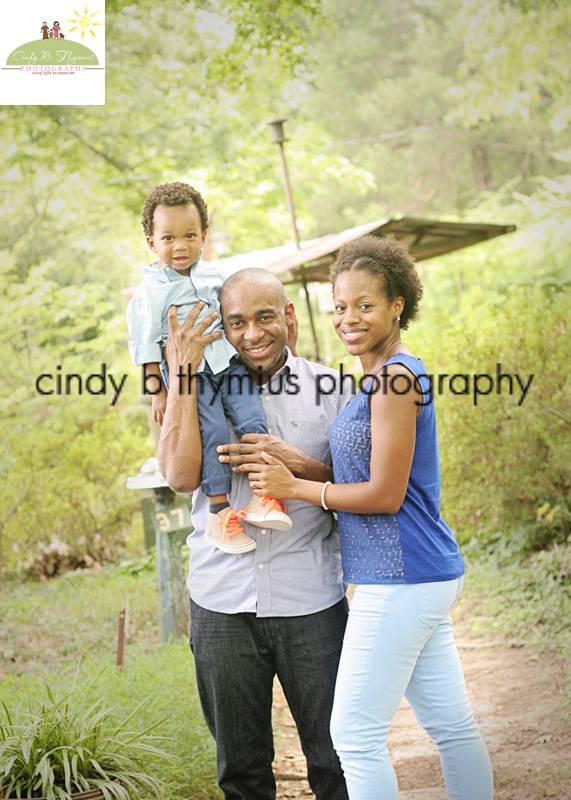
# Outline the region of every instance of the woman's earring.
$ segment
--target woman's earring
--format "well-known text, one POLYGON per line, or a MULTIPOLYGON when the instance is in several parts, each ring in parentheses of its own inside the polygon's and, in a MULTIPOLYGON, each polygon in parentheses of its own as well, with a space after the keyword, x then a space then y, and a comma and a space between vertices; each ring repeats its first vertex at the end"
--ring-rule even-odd
POLYGON ((399 320, 400 322, 400 315, 397 314, 394 319, 394 321, 398 322, 399 320))

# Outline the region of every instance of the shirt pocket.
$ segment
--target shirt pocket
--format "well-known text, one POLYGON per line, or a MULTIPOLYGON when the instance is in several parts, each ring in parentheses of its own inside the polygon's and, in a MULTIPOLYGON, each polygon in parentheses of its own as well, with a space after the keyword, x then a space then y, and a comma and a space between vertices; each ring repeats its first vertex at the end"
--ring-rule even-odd
POLYGON ((325 422, 318 422, 311 420, 292 419, 285 424, 283 438, 317 460, 330 465, 331 459, 329 445, 329 432, 330 424, 325 422))

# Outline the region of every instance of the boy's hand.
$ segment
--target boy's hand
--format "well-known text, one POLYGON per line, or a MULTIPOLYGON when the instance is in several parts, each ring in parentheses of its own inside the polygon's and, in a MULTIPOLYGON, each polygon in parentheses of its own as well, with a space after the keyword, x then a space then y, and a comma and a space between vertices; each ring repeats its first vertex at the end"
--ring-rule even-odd
POLYGON ((167 391, 163 388, 159 393, 152 396, 152 414, 155 422, 162 426, 167 402, 167 391))
POLYGON ((184 370, 190 365, 195 372, 202 359, 207 344, 222 338, 222 332, 218 331, 208 334, 203 333, 219 316, 217 311, 205 317, 201 322, 196 322, 200 312, 205 305, 204 301, 199 301, 190 311, 184 323, 179 325, 176 313, 177 307, 173 305, 168 308, 168 322, 169 332, 165 352, 173 384, 181 366, 184 370))

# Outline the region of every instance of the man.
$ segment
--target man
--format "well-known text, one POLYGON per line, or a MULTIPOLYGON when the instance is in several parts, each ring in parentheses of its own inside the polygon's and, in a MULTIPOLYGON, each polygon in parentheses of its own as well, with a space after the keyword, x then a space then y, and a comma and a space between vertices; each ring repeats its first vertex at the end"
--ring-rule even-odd
MULTIPOLYGON (((274 755, 271 716, 273 678, 277 673, 296 724, 307 761, 309 782, 318 800, 348 800, 345 783, 328 731, 335 679, 347 614, 347 604, 342 583, 337 531, 333 516, 322 508, 295 501, 287 502, 292 530, 280 531, 243 525, 246 532, 256 540, 256 549, 240 555, 227 555, 204 541, 207 511, 206 499, 198 489, 193 500, 194 533, 188 539, 191 555, 188 583, 191 596, 191 645, 195 658, 197 682, 204 715, 217 744, 218 781, 226 800, 275 800, 275 781, 271 767, 274 755)), ((341 396, 334 371, 292 355, 286 346, 288 333, 296 323, 293 309, 280 282, 266 270, 246 269, 233 274, 224 284, 220 297, 225 334, 259 387, 270 433, 245 435, 239 444, 229 431, 230 441, 220 458, 235 465, 231 499, 232 508, 243 508, 252 496, 247 473, 240 472, 240 464, 261 462, 262 450, 280 459, 297 475, 314 480, 332 480, 328 440, 329 425, 350 396, 341 396), (327 392, 317 391, 326 374, 327 392)), ((222 334, 203 334, 216 315, 211 315, 193 327, 201 308, 197 306, 180 327, 173 306, 169 311, 169 334, 166 354, 171 376, 181 371, 183 380, 172 380, 158 450, 162 473, 176 491, 194 491, 200 484, 201 451, 195 391, 188 391, 187 365, 199 365, 206 344, 222 334)))

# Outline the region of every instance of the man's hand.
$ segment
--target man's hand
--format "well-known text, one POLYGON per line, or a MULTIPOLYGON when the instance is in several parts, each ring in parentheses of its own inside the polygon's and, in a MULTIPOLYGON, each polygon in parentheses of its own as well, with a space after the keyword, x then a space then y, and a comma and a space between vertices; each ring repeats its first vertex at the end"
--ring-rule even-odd
POLYGON ((196 371, 202 359, 207 344, 222 337, 221 331, 205 334, 206 329, 214 322, 218 315, 215 311, 197 323, 198 316, 205 304, 200 300, 189 313, 183 325, 179 325, 176 314, 176 306, 171 306, 168 311, 169 332, 165 354, 169 366, 170 382, 166 408, 157 449, 160 468, 170 487, 177 492, 192 492, 200 485, 201 478, 202 456, 201 440, 197 412, 197 398, 196 391, 182 390, 180 376, 188 369, 196 371))
POLYGON ((221 445, 216 448, 219 455, 219 461, 233 465, 233 472, 249 471, 241 465, 254 464, 267 464, 262 455, 263 451, 277 459, 289 469, 296 476, 305 477, 317 475, 321 477, 324 469, 328 475, 332 475, 331 468, 317 461, 295 446, 272 434, 244 434, 239 443, 221 445))
POLYGON ((169 331, 165 354, 168 363, 171 376, 171 385, 176 383, 175 378, 180 368, 185 368, 190 364, 196 371, 204 355, 206 345, 222 337, 222 332, 218 331, 208 334, 204 333, 219 315, 216 311, 207 316, 200 322, 196 321, 205 303, 200 300, 191 310, 183 324, 179 325, 176 313, 178 308, 173 305, 168 308, 168 323, 169 331))

